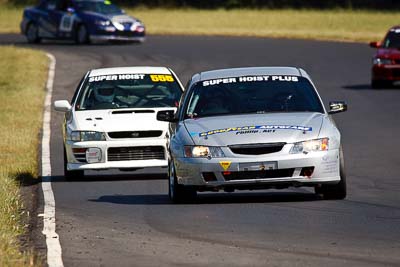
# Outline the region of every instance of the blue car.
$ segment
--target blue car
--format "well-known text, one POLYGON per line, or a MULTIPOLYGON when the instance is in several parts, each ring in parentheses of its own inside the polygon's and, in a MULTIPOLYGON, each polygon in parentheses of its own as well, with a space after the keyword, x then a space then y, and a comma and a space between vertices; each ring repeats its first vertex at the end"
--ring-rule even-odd
POLYGON ((107 0, 42 0, 39 5, 25 9, 23 15, 23 19, 21 23, 21 31, 26 37, 29 43, 38 43, 43 39, 58 39, 73 40, 79 44, 89 43, 95 41, 126 41, 143 42, 145 39, 145 26, 141 21, 133 17, 126 15, 124 11, 107 0))

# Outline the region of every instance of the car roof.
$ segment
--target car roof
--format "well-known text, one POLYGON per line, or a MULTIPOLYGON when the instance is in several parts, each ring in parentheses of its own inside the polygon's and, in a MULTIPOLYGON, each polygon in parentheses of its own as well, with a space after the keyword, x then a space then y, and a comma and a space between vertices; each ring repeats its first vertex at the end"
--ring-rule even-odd
POLYGON ((74 2, 104 2, 104 0, 71 0, 74 2))
POLYGON ((391 31, 392 32, 396 32, 397 34, 400 30, 400 25, 397 25, 392 27, 389 29, 389 33, 391 31))
POLYGON ((237 68, 221 69, 202 72, 197 74, 192 77, 192 82, 196 82, 201 81, 222 78, 237 77, 241 76, 260 75, 285 75, 300 76, 305 77, 309 79, 308 75, 305 71, 300 68, 292 67, 245 67, 243 68, 237 68))
POLYGON ((103 75, 124 74, 171 74, 171 72, 168 68, 164 67, 149 67, 146 66, 142 67, 124 67, 106 68, 94 69, 90 71, 89 76, 90 77, 103 75))

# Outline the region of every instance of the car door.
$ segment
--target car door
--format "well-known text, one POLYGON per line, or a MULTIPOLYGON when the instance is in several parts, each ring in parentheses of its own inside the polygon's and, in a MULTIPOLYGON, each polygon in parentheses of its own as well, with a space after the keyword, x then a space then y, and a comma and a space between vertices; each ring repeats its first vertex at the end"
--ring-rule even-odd
POLYGON ((40 4, 39 8, 41 12, 39 20, 39 36, 46 38, 59 38, 70 37, 71 35, 74 17, 74 15, 70 12, 68 12, 68 8, 71 2, 67 0, 45 0, 40 4))
POLYGON ((55 26, 51 17, 51 15, 56 9, 57 5, 57 1, 55 0, 45 0, 47 1, 42 1, 38 8, 40 12, 38 22, 39 29, 38 33, 40 37, 49 38, 55 38, 57 35, 57 29, 55 26))
POLYGON ((51 19, 57 29, 57 33, 58 37, 63 38, 67 38, 72 37, 72 33, 75 19, 76 19, 76 16, 73 10, 72 6, 72 2, 68 0, 57 0, 57 8, 52 12, 51 19))

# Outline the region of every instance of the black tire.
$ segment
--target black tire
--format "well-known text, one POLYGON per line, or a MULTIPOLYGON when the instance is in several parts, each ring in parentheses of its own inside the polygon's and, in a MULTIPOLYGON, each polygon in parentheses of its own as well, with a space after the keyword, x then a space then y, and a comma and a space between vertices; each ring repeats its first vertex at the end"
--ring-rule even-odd
POLYGON ((381 81, 373 80, 371 82, 371 86, 373 89, 377 89, 382 88, 382 83, 381 81))
POLYGON ((38 34, 38 28, 35 23, 32 23, 28 24, 25 34, 28 42, 29 43, 40 43, 41 39, 38 34))
POLYGON ((87 29, 85 25, 82 24, 77 26, 75 34, 75 40, 76 44, 86 44, 90 43, 89 35, 87 29))
POLYGON ((170 162, 169 165, 168 169, 169 197, 173 203, 185 203, 193 201, 196 197, 197 195, 197 191, 193 188, 186 187, 182 185, 178 184, 176 175, 175 174, 175 168, 173 162, 170 162))
POLYGON ((390 87, 392 86, 392 83, 388 81, 380 80, 372 80, 371 83, 371 87, 374 89, 378 89, 390 87))
POLYGON ((68 162, 65 147, 64 148, 64 178, 69 181, 78 180, 84 177, 84 172, 83 170, 79 170, 71 171, 67 169, 67 164, 68 162))
POLYGON ((340 182, 336 184, 329 184, 323 185, 319 187, 315 187, 315 193, 318 194, 322 194, 324 198, 324 199, 337 200, 343 199, 346 198, 347 193, 346 176, 344 164, 343 150, 340 147, 340 178, 340 182))

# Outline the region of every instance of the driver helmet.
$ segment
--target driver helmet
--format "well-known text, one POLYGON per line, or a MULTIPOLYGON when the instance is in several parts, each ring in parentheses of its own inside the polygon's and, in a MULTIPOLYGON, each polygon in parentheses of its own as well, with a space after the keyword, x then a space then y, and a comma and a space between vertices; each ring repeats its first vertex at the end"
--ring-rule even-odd
POLYGON ((95 98, 98 102, 107 103, 112 103, 114 99, 115 95, 115 89, 111 87, 107 87, 103 88, 97 88, 94 90, 94 94, 95 98))

